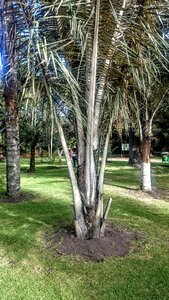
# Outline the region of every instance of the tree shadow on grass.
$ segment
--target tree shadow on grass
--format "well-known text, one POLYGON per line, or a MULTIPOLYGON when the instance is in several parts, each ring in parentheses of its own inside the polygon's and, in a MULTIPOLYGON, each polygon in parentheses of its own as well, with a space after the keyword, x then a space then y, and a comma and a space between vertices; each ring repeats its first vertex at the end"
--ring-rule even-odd
POLYGON ((140 178, 138 174, 133 174, 133 170, 130 171, 132 172, 121 171, 117 170, 117 171, 110 172, 106 172, 105 180, 105 184, 112 186, 116 186, 120 187, 131 188, 134 186, 137 188, 139 188, 140 182, 140 178))
POLYGON ((130 191, 139 191, 140 189, 141 188, 131 185, 133 186, 127 186, 122 184, 116 185, 118 184, 113 184, 113 186, 120 188, 121 188, 127 191, 127 190, 130 191))
MULTIPOLYGON (((46 198, 46 200, 41 196, 37 194, 34 200, 21 203, 0 204, 0 242, 5 251, 18 259, 22 259, 28 256, 32 251, 36 251, 40 248, 39 235, 47 231, 62 228, 72 223, 72 213, 70 204, 65 202, 65 196, 63 192, 63 195, 57 199, 57 197, 53 198, 46 198)), ((154 224, 162 226, 169 226, 169 215, 162 210, 161 211, 154 207, 144 205, 144 204, 130 198, 121 197, 117 197, 112 205, 111 214, 112 217, 118 217, 122 219, 126 219, 126 223, 130 220, 144 224, 148 221, 152 222, 151 226, 154 224)), ((128 175, 123 176, 122 178, 121 173, 115 172, 117 176, 115 181, 111 182, 111 172, 108 176, 106 184, 114 185, 120 182, 127 188, 128 183, 130 187, 130 179, 128 182, 128 175), (126 179, 125 183, 123 179, 126 179)), ((45 175, 45 177, 58 176, 68 179, 66 169, 60 172, 55 174, 49 168, 39 168, 44 171, 34 176, 41 177, 45 175)), ((4 186, 4 182, 3 179, 0 185, 4 186)), ((119 165, 121 165, 120 161, 119 165)))
POLYGON ((114 160, 113 157, 111 161, 108 159, 106 163, 106 166, 117 167, 121 167, 128 166, 130 168, 128 165, 128 161, 116 160, 114 160))
MULTIPOLYGON (((132 167, 127 168, 127 169, 120 166, 120 162, 109 162, 109 165, 113 167, 114 165, 118 166, 118 164, 121 168, 116 169, 114 170, 109 169, 106 171, 105 178, 105 184, 109 186, 116 186, 121 188, 135 190, 140 189, 141 179, 141 173, 140 169, 136 168, 130 168, 132 167)), ((160 188, 168 189, 169 188, 168 181, 167 179, 169 174, 168 171, 169 170, 168 166, 157 163, 152 163, 152 177, 151 175, 152 181, 152 187, 153 189, 160 188)), ((125 167, 125 161, 124 163, 123 167, 124 165, 125 167)))
POLYGON ((58 203, 57 201, 43 200, 39 201, 38 197, 37 198, 38 201, 34 200, 29 202, 15 203, 7 203, 0 204, 0 242, 1 246, 9 256, 10 255, 14 256, 18 260, 26 258, 30 253, 35 251, 36 249, 40 247, 39 239, 39 235, 47 230, 53 230, 57 228, 63 227, 68 224, 71 224, 72 220, 71 208, 70 205, 60 201, 58 203))
MULTIPOLYGON (((41 246, 40 237, 43 237, 46 231, 50 236, 50 232, 56 231, 67 226, 71 226, 73 219, 70 204, 66 204, 62 200, 58 201, 57 199, 53 200, 44 200, 37 197, 33 201, 21 203, 0 204, 0 243, 6 254, 17 260, 22 260, 26 258, 31 254, 40 250, 41 246)), ((113 202, 111 213, 111 218, 117 217, 121 219, 126 220, 126 224, 131 221, 136 224, 141 224, 144 229, 144 222, 147 227, 147 221, 151 226, 155 225, 169 227, 169 212, 167 213, 163 210, 159 210, 156 208, 151 206, 147 206, 134 200, 122 197, 118 197, 113 202)))
POLYGON ((167 210, 162 206, 161 208, 151 204, 152 205, 146 205, 146 204, 134 199, 128 197, 124 198, 126 197, 117 196, 116 200, 113 201, 112 205, 112 209, 110 213, 112 217, 115 216, 124 219, 134 222, 143 223, 143 229, 144 227, 144 221, 147 225, 147 221, 150 221, 152 224, 149 224, 152 226, 153 224, 155 225, 169 228, 169 209, 167 210))
POLYGON ((39 165, 38 167, 37 165, 35 172, 30 174, 29 169, 27 166, 21 167, 21 172, 25 177, 25 175, 30 176, 37 177, 35 178, 48 177, 55 177, 53 178, 60 176, 58 177, 63 177, 68 178, 68 171, 67 167, 48 166, 39 165))

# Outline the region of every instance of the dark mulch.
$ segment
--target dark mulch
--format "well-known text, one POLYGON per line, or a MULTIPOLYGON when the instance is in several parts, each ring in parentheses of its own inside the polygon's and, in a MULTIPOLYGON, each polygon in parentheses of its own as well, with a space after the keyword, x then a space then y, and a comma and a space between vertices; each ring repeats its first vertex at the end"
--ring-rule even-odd
POLYGON ((88 260, 99 262, 104 261, 105 258, 123 256, 129 253, 133 249, 134 241, 138 240, 142 236, 135 232, 129 232, 128 230, 119 228, 115 224, 111 225, 108 225, 105 232, 105 236, 98 239, 81 240, 75 237, 74 233, 70 229, 66 229, 58 232, 51 236, 47 238, 47 246, 50 251, 56 255, 66 255, 79 256, 86 260, 90 261, 88 260))
POLYGON ((25 202, 31 200, 32 200, 33 196, 34 197, 36 196, 32 193, 25 192, 21 192, 19 195, 15 196, 7 196, 9 195, 0 196, 0 203, 16 203, 25 202))

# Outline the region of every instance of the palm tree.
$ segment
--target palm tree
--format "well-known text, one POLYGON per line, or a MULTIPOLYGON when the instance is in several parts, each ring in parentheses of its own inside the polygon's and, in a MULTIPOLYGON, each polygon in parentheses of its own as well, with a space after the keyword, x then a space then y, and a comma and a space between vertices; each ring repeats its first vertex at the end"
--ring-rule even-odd
POLYGON ((4 85, 4 95, 6 111, 6 116, 5 120, 6 128, 6 153, 7 175, 7 193, 12 196, 17 196, 20 192, 20 162, 19 139, 18 116, 17 79, 17 66, 16 43, 16 27, 15 10, 17 6, 16 2, 12 1, 2 1, 1 4, 1 44, 3 56, 3 63, 4 85))
MULTIPOLYGON (((72 36, 71 52, 70 45, 64 47, 63 60, 59 59, 62 52, 58 53, 57 49, 52 51, 48 46, 54 60, 53 67, 57 68, 63 75, 67 82, 67 89, 69 89, 69 95, 71 102, 65 104, 72 108, 76 124, 77 136, 78 162, 78 177, 75 176, 69 156, 68 149, 59 116, 56 109, 54 110, 56 123, 58 127, 63 147, 67 161, 73 191, 75 218, 75 227, 77 236, 81 238, 87 238, 98 237, 104 233, 105 225, 105 220, 110 204, 103 213, 103 183, 106 159, 112 125, 114 118, 114 111, 112 110, 114 97, 118 100, 119 94, 116 87, 111 95, 107 88, 107 81, 109 76, 109 72, 112 67, 112 60, 114 57, 114 53, 123 31, 124 21, 123 17, 128 1, 123 1, 122 5, 117 5, 115 14, 117 19, 114 21, 114 9, 111 3, 96 1, 88 1, 77 5, 71 4, 71 13, 74 17, 73 21, 67 24, 67 21, 59 23, 61 28, 67 27, 70 31, 72 36), (101 166, 99 162, 99 142, 101 139, 101 132, 99 128, 105 116, 103 107, 107 107, 111 108, 108 115, 109 123, 108 121, 107 132, 104 136, 104 147, 101 166), (65 67, 67 62, 69 68, 65 67), (105 13, 107 20, 105 22, 105 13), (106 52, 108 46, 108 54, 106 52)), ((49 87, 49 82, 45 76, 44 68, 43 66, 44 78, 44 82, 48 96, 51 102, 53 95, 49 87)), ((44 60, 42 53, 39 53, 39 57, 44 60)), ((68 34, 65 33, 65 40, 68 34)))
MULTIPOLYGON (((73 193, 76 236, 80 238, 93 238, 104 234, 106 220, 111 200, 106 207, 103 211, 103 184, 106 159, 112 125, 115 118, 115 109, 121 101, 123 110, 129 101, 133 107, 137 107, 136 99, 140 101, 147 100, 146 87, 157 77, 159 67, 165 64, 164 54, 159 45, 159 41, 164 46, 164 42, 157 30, 157 26, 153 31, 154 23, 162 16, 157 8, 165 7, 161 0, 159 6, 153 6, 147 1, 120 1, 91 0, 77 3, 64 1, 60 3, 56 2, 52 5, 43 7, 43 12, 37 9, 33 12, 32 8, 29 12, 29 7, 24 8, 29 34, 28 53, 26 63, 28 71, 27 78, 35 77, 38 70, 40 80, 42 81, 50 104, 51 110, 56 122, 67 162, 73 193), (67 117, 72 114, 75 125, 78 155, 78 171, 76 175, 72 165, 62 124, 62 112, 59 106, 63 101, 67 117), (100 144, 104 142, 104 146, 101 164, 99 161, 100 144), (105 119, 108 119, 107 131, 101 129, 105 119), (50 24, 49 29, 44 29, 46 23, 50 24), (145 54, 148 64, 144 64, 145 60, 145 54)), ((141 132, 147 132, 145 125, 141 132)), ((154 87, 152 83, 151 92, 154 87)))
MULTIPOLYGON (((22 88, 22 76, 24 72, 25 62, 27 59, 25 50, 29 45, 30 33, 27 27, 28 15, 26 15, 26 2, 17 0, 16 1, 8 0, 0 1, 0 23, 2 59, 3 69, 3 84, 6 113, 5 121, 6 127, 6 163, 7 193, 11 196, 17 196, 20 192, 20 158, 19 125, 19 119, 18 114, 19 110, 18 103, 19 93, 22 88)), ((33 10, 31 13, 34 14, 33 10)), ((27 62, 28 66, 29 62, 27 62)))
POLYGON ((164 29, 161 25, 164 21, 163 17, 165 17, 165 7, 163 2, 157 4, 150 1, 145 1, 142 6, 141 10, 131 36, 128 42, 129 47, 128 50, 132 52, 132 57, 128 56, 129 63, 128 64, 126 73, 124 76, 127 87, 126 97, 129 97, 130 102, 129 104, 131 111, 135 112, 136 119, 138 124, 140 143, 141 169, 141 187, 143 191, 152 191, 150 160, 152 133, 152 126, 154 118, 159 108, 169 89, 168 76, 168 60, 167 56, 169 43, 168 43, 164 36, 164 29))
MULTIPOLYGON (((54 114, 68 166, 72 187, 74 203, 75 223, 76 235, 80 238, 87 238, 98 237, 104 233, 105 223, 110 203, 103 212, 103 186, 106 158, 112 126, 115 116, 115 108, 118 102, 123 103, 123 109, 130 104, 134 109, 138 120, 138 111, 143 121, 140 130, 143 144, 142 151, 142 166, 145 167, 150 145, 149 140, 152 120, 157 108, 152 112, 151 119, 146 119, 147 113, 146 103, 155 106, 159 105, 159 97, 155 95, 154 82, 158 83, 157 90, 161 82, 164 95, 167 90, 167 86, 161 79, 159 72, 161 65, 165 71, 167 61, 164 55, 167 45, 159 32, 158 20, 161 15, 161 9, 165 7, 165 3, 151 3, 147 1, 124 1, 120 3, 116 1, 91 1, 71 3, 68 11, 66 8, 67 2, 62 1, 63 7, 56 4, 50 9, 47 18, 52 18, 50 13, 54 15, 57 20, 57 29, 59 33, 56 40, 50 40, 45 43, 39 35, 34 38, 34 49, 37 61, 40 67, 46 92, 51 104, 54 108, 54 114), (67 116, 70 110, 74 115, 78 155, 78 176, 76 177, 70 158, 67 144, 62 125, 60 112, 57 107, 56 96, 63 100, 68 109, 67 116), (99 160, 100 140, 105 140, 101 164, 99 160), (106 133, 102 134, 102 125, 105 118, 109 119, 106 133), (48 69, 51 76, 45 76, 48 69), (60 20, 58 12, 63 16, 60 20), (105 113, 108 109, 109 114, 105 113)), ((148 190, 148 187, 142 188, 148 190)))

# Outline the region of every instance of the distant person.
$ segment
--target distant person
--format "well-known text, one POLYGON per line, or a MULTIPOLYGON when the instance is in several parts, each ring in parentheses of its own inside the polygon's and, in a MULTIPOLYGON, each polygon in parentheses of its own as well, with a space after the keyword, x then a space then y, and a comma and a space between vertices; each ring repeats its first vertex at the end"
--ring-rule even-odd
POLYGON ((75 168, 77 164, 77 155, 76 148, 72 149, 74 150, 70 149, 72 150, 72 155, 73 167, 75 168))

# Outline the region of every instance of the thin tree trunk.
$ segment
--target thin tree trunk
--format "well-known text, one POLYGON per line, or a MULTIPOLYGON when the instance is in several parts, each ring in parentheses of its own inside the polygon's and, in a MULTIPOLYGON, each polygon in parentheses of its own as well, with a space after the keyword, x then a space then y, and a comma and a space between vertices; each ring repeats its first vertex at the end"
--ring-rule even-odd
POLYGON ((100 235, 101 224, 101 220, 103 217, 103 187, 105 170, 107 154, 108 153, 108 149, 112 127, 114 117, 114 113, 112 110, 112 113, 109 124, 108 131, 107 133, 104 147, 102 160, 100 170, 98 185, 98 201, 96 213, 95 217, 95 221, 94 236, 98 238, 100 235))
POLYGON ((87 122, 87 127, 86 148, 86 167, 85 172, 86 194, 86 199, 89 207, 94 208, 96 204, 96 183, 97 185, 96 171, 94 158, 93 143, 94 118, 94 106, 95 102, 96 86, 96 72, 98 53, 98 42, 99 22, 100 4, 100 0, 97 0, 96 4, 95 19, 95 25, 94 32, 93 45, 92 62, 91 66, 90 87, 88 97, 87 122))
POLYGON ((36 144, 34 143, 31 144, 30 160, 30 172, 33 173, 35 172, 35 154, 36 144))
POLYGON ((50 158, 51 162, 53 158, 53 140, 54 128, 54 124, 52 119, 51 129, 50 138, 50 158))
POLYGON ((133 129, 130 125, 129 132, 129 159, 128 164, 129 166, 133 166, 134 164, 134 153, 133 146, 134 148, 134 143, 133 138, 134 140, 134 134, 133 129))
POLYGON ((52 103, 50 103, 51 117, 51 123, 50 138, 50 158, 51 162, 53 158, 53 142, 54 128, 54 120, 53 111, 53 107, 52 103))
POLYGON ((47 147, 48 149, 48 157, 50 160, 51 148, 50 150, 50 145, 49 142, 47 147))
POLYGON ((72 92, 73 98, 74 108, 76 120, 77 141, 78 159, 78 184, 80 188, 84 201, 86 202, 85 195, 86 194, 85 187, 85 140, 83 124, 82 113, 80 108, 79 105, 77 97, 72 88, 72 92))
POLYGON ((84 208, 82 203, 82 199, 80 193, 76 177, 74 171, 69 153, 69 152, 65 138, 61 124, 55 110, 54 111, 54 115, 56 123, 60 137, 62 145, 66 159, 69 172, 70 179, 72 187, 73 196, 74 200, 74 204, 75 222, 75 228, 77 238, 86 239, 88 235, 88 230, 85 222, 84 215, 84 208))
POLYGON ((40 152, 41 162, 43 162, 43 150, 41 146, 40 148, 40 152))

